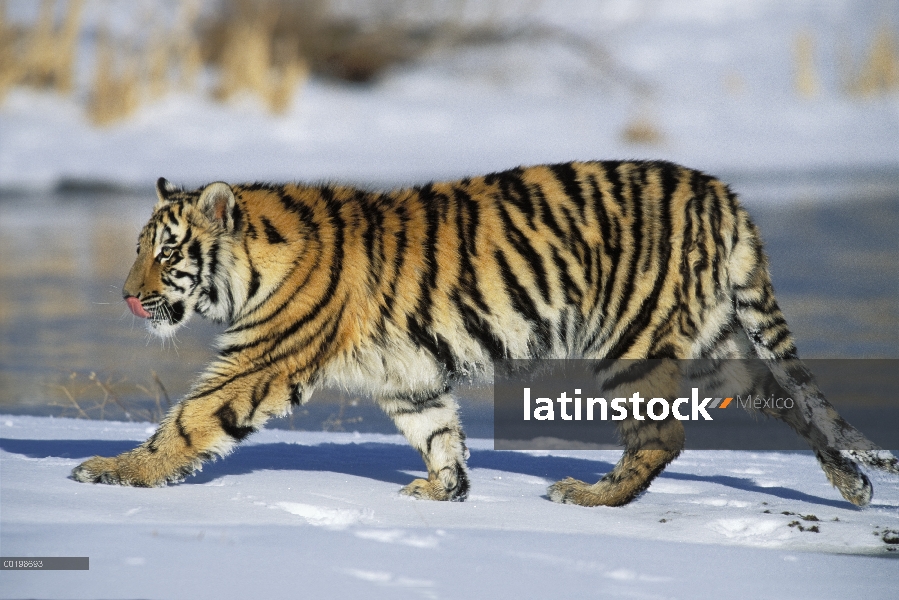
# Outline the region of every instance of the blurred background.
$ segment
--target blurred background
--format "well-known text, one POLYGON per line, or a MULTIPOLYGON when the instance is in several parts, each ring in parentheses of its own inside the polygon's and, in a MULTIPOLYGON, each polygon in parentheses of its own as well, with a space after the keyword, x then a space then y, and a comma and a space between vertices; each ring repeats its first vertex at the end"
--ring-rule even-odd
MULTIPOLYGON (((379 0, 5 1, 0 11, 0 412, 153 421, 181 396, 211 356, 216 327, 194 320, 170 343, 150 337, 121 301, 120 288, 132 260, 136 235, 155 203, 151 185, 160 175, 188 187, 212 181, 280 180, 343 181, 378 189, 488 172, 523 164, 601 158, 667 159, 708 171, 730 182, 763 230, 780 302, 805 358, 899 358, 899 3, 894 0, 379 0)), ((279 423, 297 428, 374 431, 392 427, 367 401, 333 392, 279 423)), ((462 391, 470 435, 490 436, 475 426, 490 389, 469 386, 462 391)))

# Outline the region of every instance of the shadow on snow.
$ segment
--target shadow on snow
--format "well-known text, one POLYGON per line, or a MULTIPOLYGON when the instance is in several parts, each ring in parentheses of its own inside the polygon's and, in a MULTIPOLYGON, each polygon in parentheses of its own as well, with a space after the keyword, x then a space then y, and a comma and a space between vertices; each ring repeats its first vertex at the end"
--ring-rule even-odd
MULTIPOLYGON (((228 475, 241 475, 263 470, 289 470, 333 472, 374 479, 402 486, 410 482, 409 471, 423 473, 423 465, 417 453, 409 446, 377 442, 304 445, 281 442, 240 446, 225 459, 205 464, 202 471, 188 478, 184 484, 204 484, 228 475)), ((545 478, 548 483, 569 476, 589 482, 595 481, 615 466, 606 461, 557 456, 536 456, 529 453, 473 449, 469 463, 470 468, 504 471, 545 478)), ((132 449, 138 444, 134 441, 0 439, 0 450, 33 458, 56 458, 83 459, 94 455, 113 456, 132 449)), ((668 470, 660 475, 662 479, 716 484, 742 491, 763 494, 783 499, 846 509, 856 509, 846 501, 823 498, 785 487, 763 487, 748 478, 719 475, 701 475, 668 470)))

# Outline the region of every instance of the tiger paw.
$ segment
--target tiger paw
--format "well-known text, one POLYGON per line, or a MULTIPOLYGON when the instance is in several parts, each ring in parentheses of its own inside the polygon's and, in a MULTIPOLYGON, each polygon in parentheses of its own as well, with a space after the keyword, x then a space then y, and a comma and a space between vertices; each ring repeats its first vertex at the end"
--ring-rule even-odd
POLYGON ((569 477, 548 487, 547 494, 553 502, 592 507, 593 506, 619 506, 629 503, 635 496, 626 493, 622 486, 616 486, 609 481, 604 479, 593 485, 569 477))
POLYGON ((420 499, 444 501, 450 500, 449 495, 442 483, 436 480, 431 480, 417 479, 412 482, 401 489, 399 493, 409 496, 420 499))
POLYGON ((419 499, 443 501, 463 501, 467 498, 468 486, 456 484, 452 489, 448 489, 439 478, 427 479, 417 479, 412 482, 401 489, 400 493, 411 497, 419 499))
MULTIPOLYGON (((848 501, 857 506, 865 506, 869 504, 873 494, 873 487, 869 479, 855 463, 842 453, 834 452, 818 453, 820 465, 831 484, 835 486, 843 497, 848 501)), ((857 460, 861 460, 858 455, 849 455, 857 460)))
POLYGON ((117 467, 117 459, 97 456, 95 456, 73 469, 71 476, 74 480, 84 483, 100 483, 112 485, 129 485, 124 483, 117 467))
POLYGON ((825 469, 826 474, 832 483, 846 500, 857 506, 863 507, 869 504, 873 495, 873 487, 868 477, 855 467, 854 471, 831 469, 825 469))
POLYGON ((100 483, 110 485, 117 485, 139 487, 153 487, 166 484, 166 480, 155 477, 149 477, 136 468, 132 461, 127 461, 124 457, 128 455, 124 455, 117 457, 104 457, 96 456, 84 462, 72 471, 71 476, 74 480, 85 483, 100 483))

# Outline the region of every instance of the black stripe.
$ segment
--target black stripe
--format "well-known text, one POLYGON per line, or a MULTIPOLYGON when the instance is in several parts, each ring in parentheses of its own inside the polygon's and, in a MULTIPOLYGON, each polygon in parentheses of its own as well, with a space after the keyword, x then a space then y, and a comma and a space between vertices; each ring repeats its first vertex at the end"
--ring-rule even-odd
POLYGON ((508 351, 500 338, 497 336, 489 325, 474 309, 466 304, 456 295, 453 299, 462 318, 463 325, 467 333, 478 341, 479 345, 485 350, 492 360, 496 361, 508 357, 508 351))
MULTIPOLYGON (((306 375, 314 379, 321 366, 325 361, 334 347, 339 343, 336 333, 342 321, 347 306, 346 297, 339 304, 340 308, 336 314, 322 323, 321 327, 316 329, 310 338, 299 343, 294 342, 269 358, 272 364, 295 356, 298 346, 307 346, 318 345, 316 353, 307 359, 305 368, 295 374, 306 375)), ((272 348, 272 353, 279 346, 284 345, 289 341, 282 337, 272 348)))
POLYGON ((250 268, 250 280, 248 286, 248 292, 247 301, 253 298, 259 290, 261 282, 261 276, 258 270, 251 263, 250 268))
POLYGON ((269 219, 263 216, 264 217, 260 217, 265 233, 267 240, 270 244, 281 244, 286 243, 286 240, 269 219))
POLYGON ((411 340, 419 347, 421 347, 433 355, 438 364, 445 369, 446 373, 451 376, 457 374, 457 362, 448 343, 444 337, 438 333, 429 333, 421 323, 416 318, 410 318, 408 322, 408 328, 411 340))
POLYGON ((595 209, 602 237, 602 251, 600 260, 604 254, 608 259, 608 273, 604 278, 601 261, 599 266, 600 280, 598 295, 601 299, 600 313, 604 318, 608 318, 608 308, 613 296, 618 271, 623 267, 621 259, 622 250, 621 229, 617 219, 606 211, 605 204, 607 199, 612 203, 618 203, 621 199, 612 195, 620 192, 620 180, 614 170, 607 170, 604 175, 612 187, 612 193, 607 195, 594 180, 593 185, 595 209))
POLYGON ((527 237, 513 222, 508 212, 507 206, 500 204, 498 210, 503 222, 503 228, 507 238, 516 252, 522 257, 530 268, 538 288, 545 302, 550 304, 550 292, 545 264, 543 258, 533 247, 527 237))
POLYGON ((203 388, 201 383, 196 388, 190 392, 188 398, 195 399, 206 397, 223 389, 227 386, 236 381, 254 374, 261 371, 271 368, 271 363, 258 362, 253 366, 245 370, 231 374, 223 378, 219 383, 203 388))
POLYGON ((450 392, 450 386, 445 384, 442 388, 402 394, 387 398, 398 401, 407 402, 412 405, 412 409, 397 409, 391 408, 387 409, 390 415, 413 414, 417 414, 429 409, 440 408, 445 408, 446 406, 442 397, 450 392))
MULTIPOLYGON (((174 269, 166 274, 166 278, 172 281, 180 279, 189 279, 194 286, 197 283, 198 279, 194 274, 189 272, 176 269, 174 269)), ((193 285, 190 287, 194 287, 193 285)))
POLYGON ((184 408, 183 404, 179 407, 179 411, 174 421, 175 421, 176 430, 178 434, 184 441, 187 447, 192 447, 192 441, 190 436, 186 429, 181 422, 181 418, 183 414, 184 408))
POLYGON ((238 441, 242 440, 255 431, 255 427, 239 426, 237 423, 237 416, 230 404, 231 403, 227 403, 214 413, 218 419, 221 427, 224 432, 232 438, 238 441))
MULTIPOLYGON (((459 250, 460 270, 459 279, 461 288, 471 299, 480 310, 486 313, 490 312, 489 307, 484 299, 478 284, 478 279, 471 259, 476 253, 476 241, 478 222, 478 215, 477 206, 466 192, 458 188, 453 188, 457 211, 456 226, 459 239, 459 250)), ((458 303, 458 294, 454 294, 455 299, 458 303)))
POLYGON ((541 316, 528 291, 518 280, 512 271, 509 264, 501 250, 494 251, 494 257, 499 267, 501 277, 513 308, 526 320, 533 325, 537 343, 537 347, 533 349, 532 356, 539 356, 542 351, 546 351, 552 347, 552 335, 550 322, 541 316))
POLYGON ((199 239, 195 239, 187 246, 188 255, 193 263, 195 264, 198 272, 202 272, 203 264, 204 264, 201 245, 199 239))
POLYGON ((564 163, 549 166, 550 169, 564 189, 566 195, 578 206, 582 220, 585 216, 585 207, 586 203, 582 191, 581 185, 578 179, 578 174, 574 167, 571 163, 564 163))
POLYGON ((619 161, 605 161, 600 163, 604 170, 604 176, 609 182, 611 186, 610 200, 615 203, 621 203, 623 199, 622 192, 623 188, 620 174, 618 170, 623 163, 619 161))
POLYGON ((564 232, 556 220, 555 215, 541 188, 535 186, 531 192, 536 200, 536 204, 539 205, 543 224, 549 227, 557 238, 567 242, 568 238, 568 234, 564 232))
MULTIPOLYGON (((625 368, 615 373, 602 381, 603 391, 611 391, 616 388, 631 386, 636 382, 646 380, 653 371, 661 365, 661 361, 649 360, 636 360, 632 362, 624 360, 625 368)), ((621 366, 621 362, 617 362, 616 366, 621 366)), ((644 390, 635 390, 637 391, 644 392, 644 390)))
MULTIPOLYGON (((232 217, 233 227, 235 231, 239 231, 242 229, 243 219, 243 212, 238 203, 236 201, 232 208, 231 219, 232 217)), ((239 201, 240 197, 238 194, 237 198, 239 201)))
POLYGON ((262 385, 254 388, 251 398, 251 410, 246 420, 251 420, 259 406, 268 396, 271 386, 271 379, 266 379, 262 385))
POLYGON ((712 264, 712 276, 715 283, 720 283, 719 274, 719 269, 721 261, 724 257, 724 241, 721 229, 723 215, 722 214, 721 206, 722 198, 709 187, 709 196, 711 204, 710 211, 710 221, 712 237, 715 243, 715 247, 716 251, 713 257, 712 264))
POLYGON ((443 428, 433 431, 428 437, 426 441, 425 448, 426 451, 429 455, 431 451, 431 446, 433 441, 437 436, 445 434, 449 434, 453 433, 453 429, 448 427, 443 427, 443 428))
POLYGON ((382 252, 382 231, 383 215, 380 211, 373 203, 365 201, 360 192, 356 197, 363 213, 365 224, 365 229, 363 235, 363 241, 369 265, 368 272, 370 277, 374 278, 372 283, 376 282, 382 269, 383 256, 382 252))
POLYGON ((627 353, 636 341, 637 337, 647 328, 657 307, 660 294, 666 279, 671 251, 671 246, 668 242, 671 237, 671 203, 663 203, 665 214, 660 216, 658 227, 659 231, 657 235, 658 239, 663 240, 658 249, 657 258, 659 273, 656 274, 653 288, 648 296, 643 299, 638 314, 629 325, 627 330, 619 339, 608 353, 609 358, 617 358, 627 353))
POLYGON ((278 192, 278 198, 282 205, 287 211, 297 215, 300 222, 298 230, 303 232, 304 235, 314 235, 317 230, 314 210, 304 202, 292 195, 286 190, 282 188, 278 192))
POLYGON ((628 174, 626 185, 629 191, 627 197, 619 197, 617 201, 629 203, 625 206, 626 213, 632 213, 633 221, 630 229, 631 235, 630 243, 632 251, 626 255, 629 260, 626 266, 622 260, 616 260, 614 273, 610 281, 610 292, 603 308, 603 313, 612 323, 621 323, 624 312, 630 307, 636 276, 636 269, 643 249, 642 244, 642 212, 639 200, 635 195, 632 177, 628 174), (609 314, 607 310, 608 302, 616 289, 614 284, 618 277, 618 273, 624 269, 628 271, 624 276, 624 285, 616 295, 619 302, 617 314, 609 314))
POLYGON ((453 190, 456 201, 458 213, 458 226, 459 234, 462 238, 464 242, 464 249, 472 256, 477 256, 477 251, 476 242, 480 219, 479 204, 473 201, 470 195, 463 189, 456 187, 453 190), (462 224, 464 219, 465 227, 462 224))
POLYGON ((424 210, 427 227, 425 239, 423 244, 422 253, 425 264, 424 280, 419 284, 419 300, 417 308, 418 315, 429 325, 432 321, 431 313, 432 301, 432 292, 436 290, 439 265, 437 261, 437 238, 440 216, 440 204, 446 204, 446 197, 441 194, 436 194, 430 184, 429 184, 420 189, 418 199, 424 210))
POLYGON ((708 222, 705 203, 706 191, 706 179, 703 174, 693 171, 691 174, 692 204, 696 207, 697 223, 696 249, 699 258, 693 267, 694 300, 704 307, 706 306, 701 274, 709 265, 708 251, 705 242, 708 238, 708 222))
POLYGON ((407 226, 409 219, 405 209, 402 205, 396 208, 396 214, 400 222, 400 225, 395 234, 396 242, 396 247, 393 259, 394 272, 388 286, 388 290, 385 295, 384 302, 381 307, 379 318, 379 328, 389 318, 391 309, 393 305, 399 280, 405 261, 408 247, 407 226))
POLYGON ((536 219, 535 208, 530 201, 530 195, 527 187, 522 178, 523 170, 520 168, 509 170, 495 175, 495 180, 489 177, 485 178, 485 182, 490 183, 495 182, 499 184, 501 197, 515 206, 523 213, 530 222, 533 228, 536 219))
MULTIPOLYGON (((319 268, 319 263, 321 259, 321 252, 317 252, 314 257, 315 264, 308 269, 303 280, 295 285, 295 294, 288 296, 281 304, 270 310, 264 317, 251 321, 245 321, 239 325, 230 327, 227 333, 235 333, 259 326, 271 320, 281 313, 293 301, 294 295, 302 290, 319 268)), ((273 297, 283 286, 287 282, 291 281, 291 277, 296 270, 310 261, 310 251, 305 255, 294 260, 291 269, 268 295, 266 299, 273 297)), ((316 227, 310 234, 312 238, 311 243, 316 243, 321 239, 316 227)), ((260 309, 266 305, 265 299, 259 303, 260 309)), ((248 346, 232 347, 236 351, 248 346)), ((251 261, 250 268, 255 268, 251 261)))
MULTIPOLYGON (((334 236, 332 261, 329 268, 330 276, 328 286, 323 294, 308 312, 280 334, 282 340, 291 336, 318 316, 334 297, 340 281, 343 267, 344 247, 344 236, 345 224, 339 213, 339 206, 330 201, 327 206, 329 210, 329 218, 333 225, 334 236)), ((265 340, 260 340, 259 343, 265 340)))
POLYGON ((558 248, 552 247, 553 260, 558 271, 561 285, 569 304, 573 304, 579 308, 583 298, 584 291, 571 277, 568 271, 568 265, 559 253, 558 248))

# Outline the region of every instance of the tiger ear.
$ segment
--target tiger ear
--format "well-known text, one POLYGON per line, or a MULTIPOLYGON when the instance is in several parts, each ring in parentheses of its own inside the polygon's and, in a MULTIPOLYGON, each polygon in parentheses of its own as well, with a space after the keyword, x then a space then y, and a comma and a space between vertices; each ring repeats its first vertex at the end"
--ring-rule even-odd
POLYGON ((159 202, 161 204, 168 202, 174 192, 178 191, 177 187, 163 177, 160 177, 156 183, 156 191, 159 202))
POLYGON ((198 203, 198 208, 212 221, 219 223, 228 231, 232 231, 234 228, 233 211, 236 201, 233 191, 227 183, 221 182, 215 182, 206 186, 201 193, 198 203))

